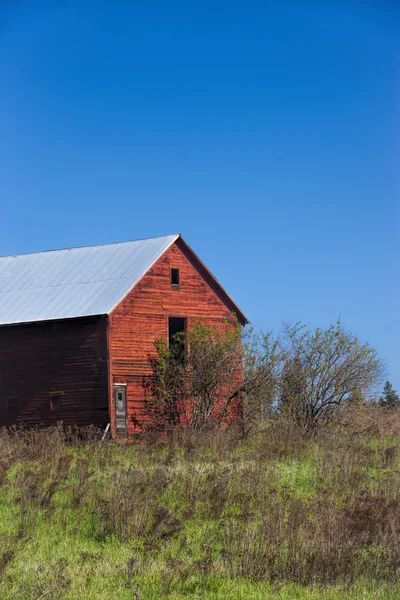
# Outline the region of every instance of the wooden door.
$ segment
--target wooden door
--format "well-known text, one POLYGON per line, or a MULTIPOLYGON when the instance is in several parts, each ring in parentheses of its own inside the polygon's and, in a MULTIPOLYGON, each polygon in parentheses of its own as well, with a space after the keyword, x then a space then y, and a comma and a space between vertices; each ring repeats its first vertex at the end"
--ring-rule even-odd
POLYGON ((127 416, 126 393, 126 385, 120 384, 114 384, 114 399, 115 421, 115 434, 117 438, 126 438, 128 434, 127 427, 127 416))

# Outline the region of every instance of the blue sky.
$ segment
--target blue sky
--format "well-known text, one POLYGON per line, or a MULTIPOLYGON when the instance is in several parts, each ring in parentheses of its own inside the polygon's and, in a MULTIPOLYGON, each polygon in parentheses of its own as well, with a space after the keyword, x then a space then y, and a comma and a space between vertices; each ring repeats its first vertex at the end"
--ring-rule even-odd
POLYGON ((389 0, 348 0, 257 2, 195 2, 17 1, 0 2, 0 186, 1 220, 0 255, 126 240, 180 231, 256 326, 278 329, 282 320, 300 320, 322 327, 340 317, 347 327, 372 343, 387 361, 389 379, 400 389, 399 177, 399 57, 400 7, 389 0))

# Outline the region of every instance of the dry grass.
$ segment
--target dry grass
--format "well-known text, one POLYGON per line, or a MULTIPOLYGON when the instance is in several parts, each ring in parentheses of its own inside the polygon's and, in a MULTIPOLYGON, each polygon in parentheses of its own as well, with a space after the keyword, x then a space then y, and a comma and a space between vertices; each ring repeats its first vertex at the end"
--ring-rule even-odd
POLYGON ((343 590, 366 581, 379 586, 397 587, 400 577, 400 469, 398 429, 400 418, 398 412, 359 408, 357 413, 343 415, 342 424, 308 439, 288 422, 272 421, 252 439, 243 439, 233 430, 197 434, 182 432, 166 439, 147 439, 131 448, 99 443, 100 431, 64 431, 61 427, 42 430, 3 430, 0 434, 0 536, 3 543, 0 558, 0 597, 55 598, 79 598, 78 588, 86 585, 86 597, 111 597, 95 591, 103 577, 130 592, 120 598, 189 597, 192 589, 210 593, 210 587, 248 581, 253 584, 296 585, 307 588, 337 586, 343 590), (104 563, 106 548, 120 548, 111 574, 104 563), (60 554, 60 540, 69 540, 64 552, 60 554), (24 596, 24 589, 34 581, 30 594, 24 596), (36 555, 51 553, 38 564, 36 555))

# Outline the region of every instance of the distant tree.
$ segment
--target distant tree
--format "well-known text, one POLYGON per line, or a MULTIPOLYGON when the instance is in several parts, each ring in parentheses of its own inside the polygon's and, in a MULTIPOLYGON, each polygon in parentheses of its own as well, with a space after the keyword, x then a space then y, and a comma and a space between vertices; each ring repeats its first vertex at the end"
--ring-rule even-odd
POLYGON ((243 362, 243 385, 241 390, 243 394, 243 411, 245 426, 248 429, 263 422, 271 416, 276 398, 281 360, 281 351, 279 347, 279 339, 270 332, 256 333, 252 327, 247 327, 243 333, 242 340, 243 362))
POLYGON ((300 356, 291 357, 287 356, 284 362, 279 385, 279 408, 281 413, 294 418, 299 423, 304 423, 307 419, 308 402, 305 396, 307 385, 307 379, 305 370, 300 356))
POLYGON ((381 380, 384 367, 375 350, 344 329, 340 322, 324 330, 319 328, 313 331, 300 324, 285 326, 280 342, 283 365, 278 383, 278 405, 281 412, 289 415, 302 427, 307 430, 315 429, 320 423, 328 423, 334 417, 338 407, 350 399, 357 389, 363 395, 381 380))
POLYGON ((380 397, 379 401, 379 405, 388 408, 394 408, 400 406, 400 398, 396 391, 393 388, 392 384, 387 380, 383 389, 383 396, 380 397))
POLYGON ((363 405, 366 401, 366 400, 365 396, 359 386, 356 386, 352 391, 350 395, 349 396, 347 403, 350 405, 354 406, 358 406, 363 405))

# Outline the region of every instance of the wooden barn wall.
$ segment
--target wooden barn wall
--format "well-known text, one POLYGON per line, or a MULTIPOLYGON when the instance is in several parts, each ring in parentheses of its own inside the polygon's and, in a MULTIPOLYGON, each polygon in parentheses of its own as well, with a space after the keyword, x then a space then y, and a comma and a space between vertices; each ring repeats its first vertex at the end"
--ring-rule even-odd
POLYGON ((175 243, 164 254, 138 284, 112 312, 109 318, 108 334, 110 375, 110 398, 112 398, 113 385, 118 382, 127 384, 127 400, 128 426, 130 434, 141 430, 134 423, 140 423, 143 418, 144 395, 143 384, 143 376, 149 374, 148 355, 154 352, 154 341, 159 338, 168 339, 168 320, 169 316, 186 317, 188 329, 195 318, 209 325, 225 327, 226 319, 232 320, 231 310, 219 296, 211 280, 208 284, 203 270, 192 263, 184 248, 175 243), (170 282, 170 268, 178 268, 180 272, 180 286, 173 286, 170 282))
POLYGON ((106 317, 96 317, 13 326, 0 327, 0 425, 8 425, 22 422, 30 426, 49 425, 61 421, 67 425, 75 424, 79 426, 93 425, 104 426, 109 422, 108 399, 108 373, 107 360, 106 317), (63 392, 61 412, 51 412, 50 407, 50 392, 63 392), (15 419, 7 415, 6 406, 7 398, 16 398, 18 403, 18 411, 15 419))

